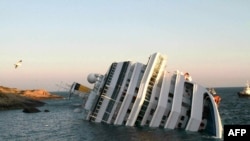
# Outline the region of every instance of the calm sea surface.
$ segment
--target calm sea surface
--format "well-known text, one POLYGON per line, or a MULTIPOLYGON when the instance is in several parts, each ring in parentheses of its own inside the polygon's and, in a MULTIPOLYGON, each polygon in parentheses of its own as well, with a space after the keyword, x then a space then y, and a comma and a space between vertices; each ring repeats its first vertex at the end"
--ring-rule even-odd
MULTIPOLYGON (((0 141, 46 141, 97 141, 149 141, 213 141, 221 141, 224 139, 217 139, 201 133, 193 132, 189 132, 181 130, 168 130, 160 129, 142 128, 119 126, 108 125, 96 123, 91 123, 82 119, 84 113, 78 113, 73 111, 77 108, 75 104, 80 104, 82 100, 78 97, 74 97, 69 100, 67 99, 68 93, 66 92, 54 92, 58 94, 65 96, 65 99, 57 100, 46 100, 46 105, 39 108, 42 112, 28 114, 21 111, 23 110, 16 110, 0 111, 0 141), (46 108, 51 112, 43 112, 46 108)), ((223 124, 250 124, 250 98, 238 98, 237 92, 244 88, 215 88, 217 94, 221 96, 222 100, 219 109, 223 124)))

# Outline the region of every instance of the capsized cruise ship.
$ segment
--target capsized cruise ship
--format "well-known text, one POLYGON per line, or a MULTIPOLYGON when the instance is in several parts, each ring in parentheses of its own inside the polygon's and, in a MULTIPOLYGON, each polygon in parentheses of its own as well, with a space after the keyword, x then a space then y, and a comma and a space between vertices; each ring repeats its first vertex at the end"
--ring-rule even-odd
POLYGON ((149 58, 147 64, 137 62, 135 63, 130 61, 118 62, 112 63, 106 74, 96 74, 92 73, 88 75, 88 82, 94 85, 92 89, 86 88, 78 83, 73 83, 69 94, 82 92, 83 96, 84 118, 90 122, 103 123, 115 125, 134 126, 171 129, 182 129, 195 132, 203 132, 215 137, 221 138, 223 130, 220 115, 212 94, 207 89, 193 81, 192 80, 190 75, 177 70, 172 72, 169 71, 167 65, 167 57, 159 53, 154 53, 149 58))

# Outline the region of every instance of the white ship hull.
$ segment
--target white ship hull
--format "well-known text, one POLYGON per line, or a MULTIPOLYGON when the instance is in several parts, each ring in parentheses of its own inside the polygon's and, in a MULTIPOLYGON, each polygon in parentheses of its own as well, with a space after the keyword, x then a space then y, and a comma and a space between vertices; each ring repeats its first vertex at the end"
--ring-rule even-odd
POLYGON ((166 66, 166 56, 156 53, 151 55, 147 64, 127 62, 123 62, 113 63, 108 71, 105 75, 92 75, 89 81, 95 80, 93 88, 89 94, 84 104, 85 108, 85 118, 90 121, 99 123, 99 122, 116 125, 135 126, 145 126, 155 128, 157 127, 171 129, 183 129, 196 132, 203 131, 215 137, 221 138, 223 130, 218 109, 212 95, 207 89, 192 81, 187 80, 182 72, 177 71, 173 72, 168 72, 166 66))

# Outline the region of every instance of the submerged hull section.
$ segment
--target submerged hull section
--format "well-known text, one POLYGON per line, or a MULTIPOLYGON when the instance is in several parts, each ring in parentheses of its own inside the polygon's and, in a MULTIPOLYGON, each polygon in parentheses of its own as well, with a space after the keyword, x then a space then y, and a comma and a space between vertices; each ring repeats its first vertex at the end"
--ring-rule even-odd
POLYGON ((111 65, 107 73, 103 75, 96 75, 94 86, 85 102, 85 119, 94 122, 99 122, 116 125, 135 126, 143 126, 155 128, 180 129, 197 132, 202 131, 221 139, 223 130, 218 109, 212 95, 203 87, 196 83, 185 78, 185 75, 179 71, 171 72, 167 71, 166 63, 167 57, 156 52, 155 54, 151 55, 147 64, 127 62, 116 62, 111 65))

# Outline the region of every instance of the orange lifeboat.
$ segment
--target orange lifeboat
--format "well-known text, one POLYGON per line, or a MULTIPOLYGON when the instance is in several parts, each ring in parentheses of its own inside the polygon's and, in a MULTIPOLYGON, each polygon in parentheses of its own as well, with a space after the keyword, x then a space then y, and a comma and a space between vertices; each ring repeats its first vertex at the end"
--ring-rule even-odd
POLYGON ((214 99, 215 103, 219 106, 221 99, 221 97, 217 95, 214 95, 214 99))

